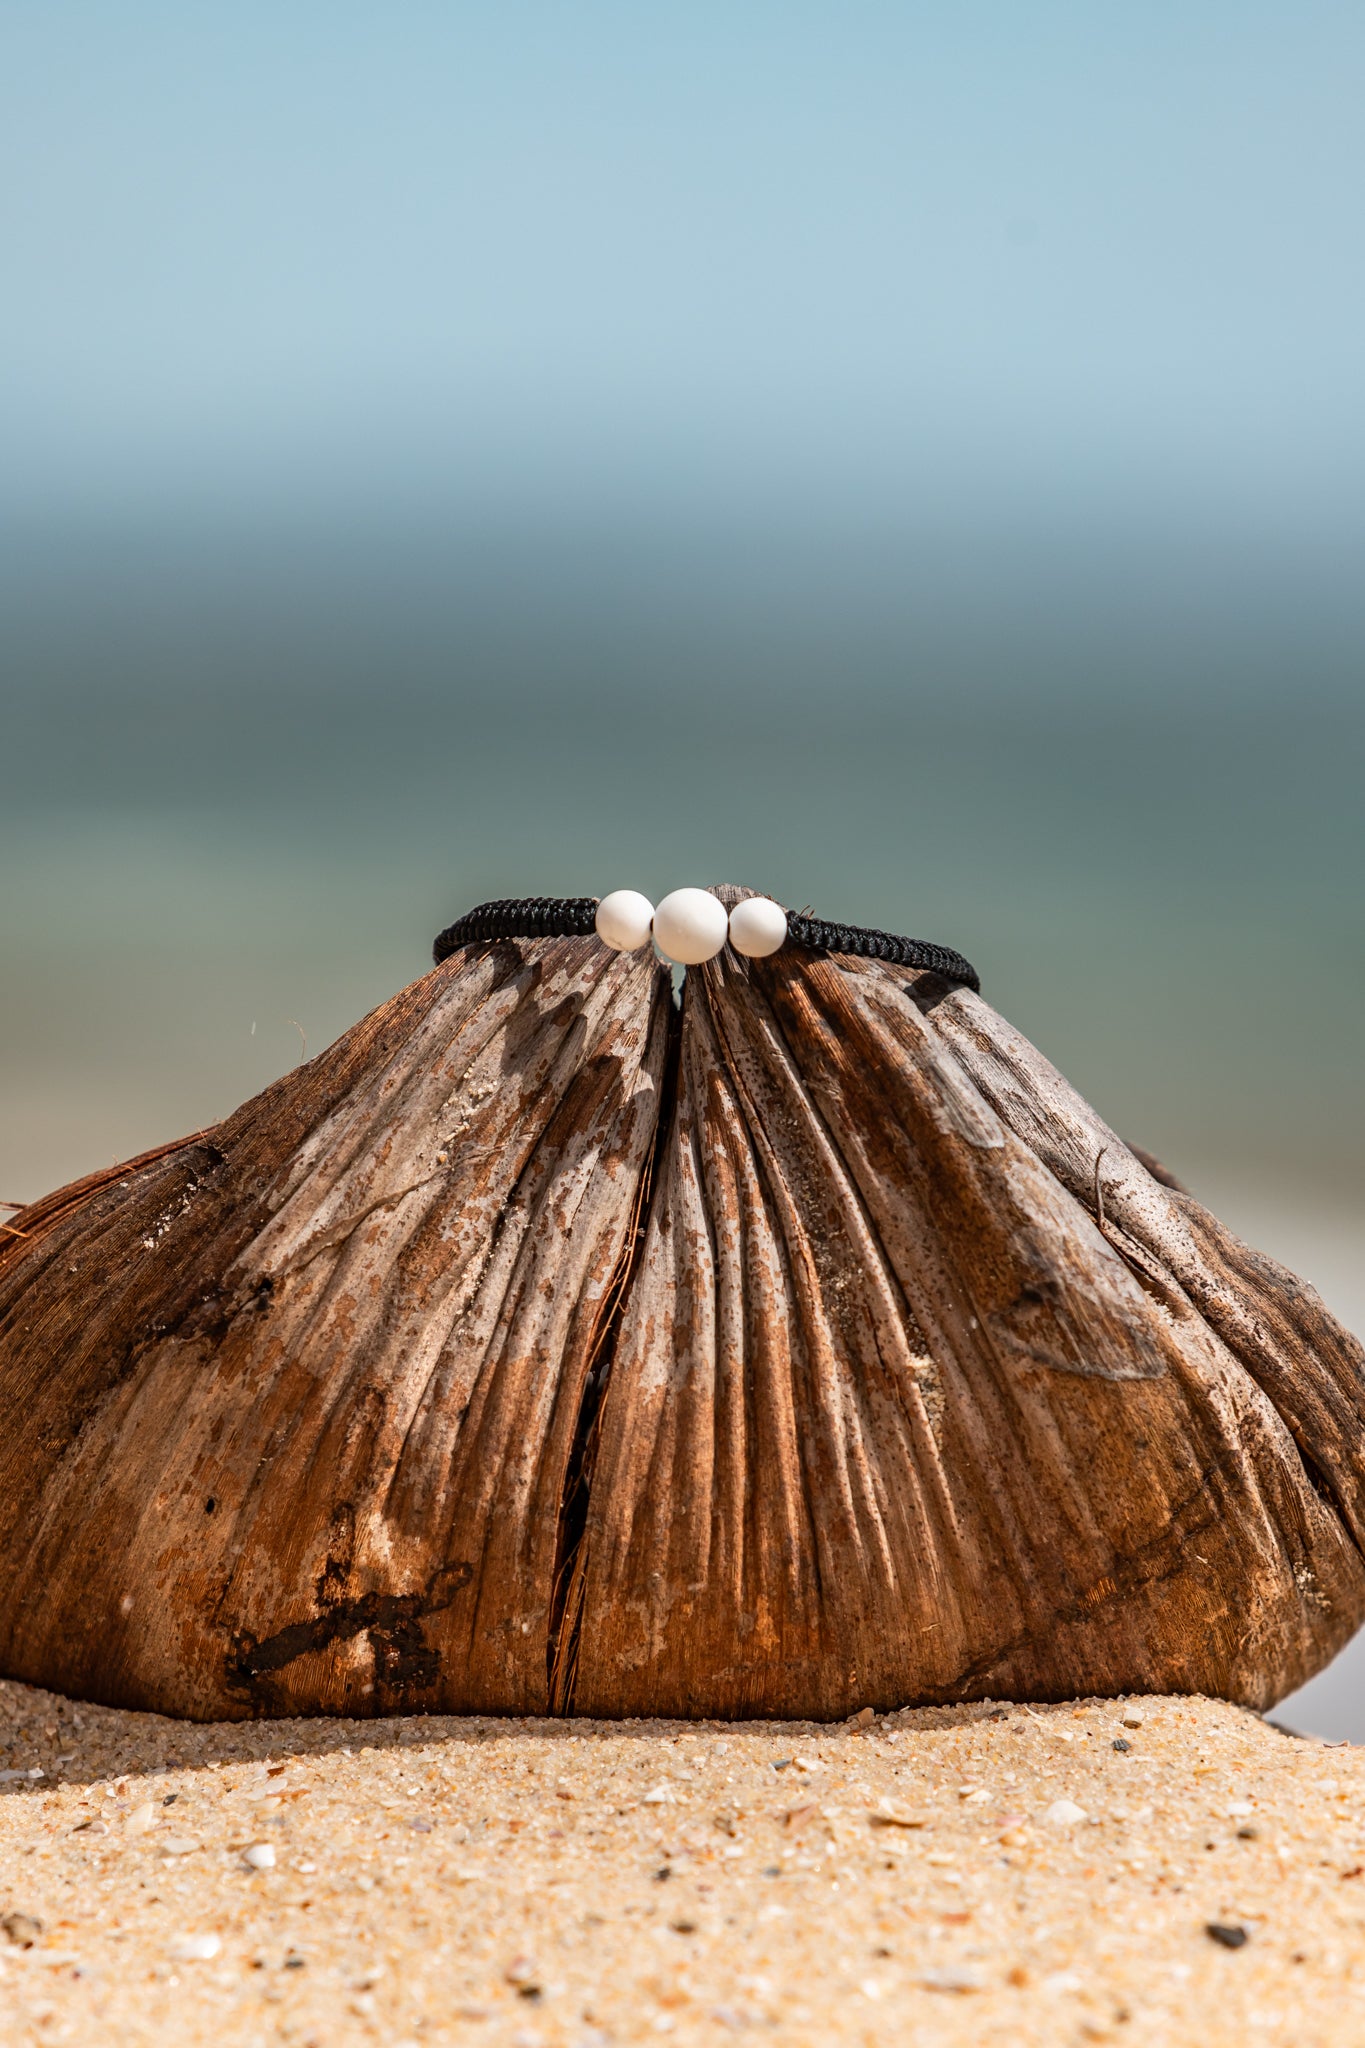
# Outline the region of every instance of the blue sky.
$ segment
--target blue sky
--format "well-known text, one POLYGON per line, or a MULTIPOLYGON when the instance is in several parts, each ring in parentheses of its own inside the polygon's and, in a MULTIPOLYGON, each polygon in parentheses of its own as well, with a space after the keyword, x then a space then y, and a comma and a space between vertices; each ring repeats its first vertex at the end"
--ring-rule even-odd
POLYGON ((497 477, 505 489, 602 491, 643 475, 656 495, 906 496, 1057 498, 1136 493, 1309 527, 1359 513, 1365 315, 1365 14, 1358 5, 972 4, 954 5, 412 5, 90 5, 6 7, 0 85, 5 293, 0 386, 9 499, 52 505, 327 491, 402 495, 440 478, 497 477))

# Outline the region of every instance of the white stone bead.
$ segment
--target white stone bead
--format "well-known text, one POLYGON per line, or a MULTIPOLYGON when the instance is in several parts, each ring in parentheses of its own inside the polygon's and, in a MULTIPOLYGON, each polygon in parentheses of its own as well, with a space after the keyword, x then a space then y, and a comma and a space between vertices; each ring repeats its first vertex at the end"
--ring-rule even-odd
POLYGON ((746 899, 732 908, 729 915, 729 941, 736 951, 750 958, 764 958, 778 951, 787 937, 787 917, 781 906, 769 898, 756 896, 746 899))
POLYGON ((725 908, 711 891, 695 888, 683 888, 674 891, 664 898, 654 913, 653 929, 656 942, 666 958, 682 965, 698 965, 716 956, 726 944, 728 920, 725 908))
POLYGON ((626 952, 635 951, 647 944, 650 938, 654 907, 646 897, 633 890, 623 889, 611 892, 599 902, 595 915, 595 928, 600 939, 611 949, 626 952))

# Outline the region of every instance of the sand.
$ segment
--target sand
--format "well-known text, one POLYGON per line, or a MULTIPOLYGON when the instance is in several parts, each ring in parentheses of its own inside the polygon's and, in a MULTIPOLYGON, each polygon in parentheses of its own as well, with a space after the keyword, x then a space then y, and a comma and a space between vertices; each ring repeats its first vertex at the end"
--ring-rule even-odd
POLYGON ((852 1726, 439 1720, 199 1725, 82 1706, 9 1682, 0 1693, 0 2037, 6 2042, 299 2045, 456 2043, 531 2048, 647 2041, 967 2044, 1358 2043, 1365 2039, 1365 1750, 1300 1741, 1225 1703, 1176 1698, 908 1712, 852 1726))

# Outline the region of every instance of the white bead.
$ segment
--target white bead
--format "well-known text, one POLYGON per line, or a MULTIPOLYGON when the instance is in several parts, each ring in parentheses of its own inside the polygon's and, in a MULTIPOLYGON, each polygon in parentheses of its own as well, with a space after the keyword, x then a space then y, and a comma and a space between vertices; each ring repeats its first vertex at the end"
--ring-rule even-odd
POLYGON ((728 920, 725 908, 711 892, 696 888, 683 888, 674 891, 664 898, 654 913, 653 927, 656 944, 667 959, 683 965, 699 964, 716 956, 726 944, 728 920))
POLYGON ((729 917, 729 941, 739 953, 752 958, 764 958, 776 952, 784 944, 787 934, 787 917, 781 906, 769 898, 756 896, 746 899, 732 908, 729 917))
POLYGON ((624 952, 632 952, 646 945, 650 939, 654 908, 646 897, 633 890, 623 889, 611 892, 599 902, 595 915, 595 928, 600 939, 611 949, 624 952))

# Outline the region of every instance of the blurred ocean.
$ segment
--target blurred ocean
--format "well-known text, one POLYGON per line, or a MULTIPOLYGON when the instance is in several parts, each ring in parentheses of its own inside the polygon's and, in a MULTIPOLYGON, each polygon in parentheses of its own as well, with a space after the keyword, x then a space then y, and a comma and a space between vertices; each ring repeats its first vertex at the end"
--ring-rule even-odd
POLYGON ((1361 1203, 1365 693, 1350 687, 1365 639, 1324 630, 1308 592, 1205 587, 1183 617, 1164 536, 1125 535, 1124 574, 1161 624, 1145 631, 1094 536, 997 544, 1002 567, 941 545, 932 574, 911 537, 885 531, 840 557, 812 532, 777 541, 745 531, 527 530, 494 544, 436 506, 408 530, 328 533, 325 521, 268 531, 123 529, 58 545, 16 535, 0 579, 9 662, 0 744, 0 1193, 15 1198, 213 1118, 338 1031, 425 965, 433 932, 482 897, 736 879, 832 915, 952 942, 978 963, 986 989, 1121 1129, 1188 1177, 1247 1187, 1257 1203, 1346 1215, 1361 1203))

